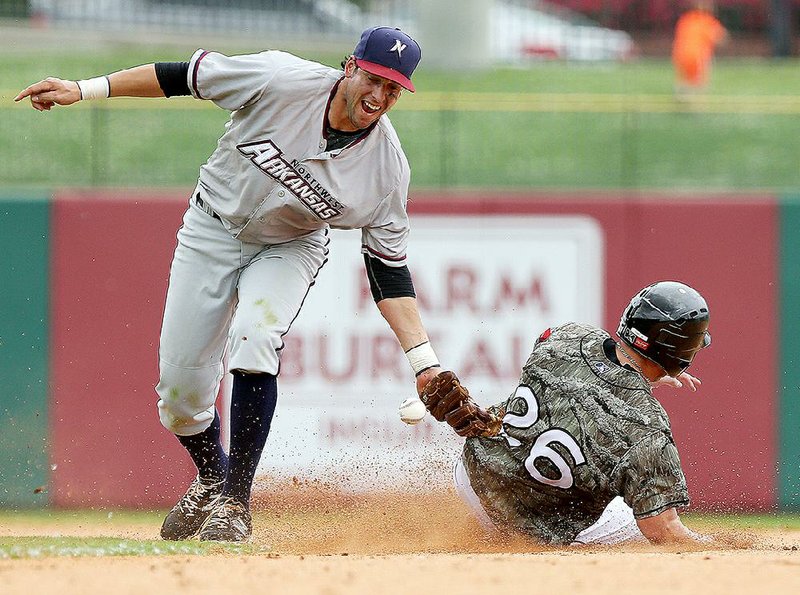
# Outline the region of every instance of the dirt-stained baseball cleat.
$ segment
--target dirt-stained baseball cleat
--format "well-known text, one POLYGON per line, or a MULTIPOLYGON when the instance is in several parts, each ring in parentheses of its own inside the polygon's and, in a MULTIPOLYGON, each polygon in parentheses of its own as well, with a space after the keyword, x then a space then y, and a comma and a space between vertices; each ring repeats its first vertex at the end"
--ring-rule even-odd
POLYGON ((214 505, 221 495, 225 480, 205 479, 198 475, 178 502, 170 511, 163 522, 160 534, 164 540, 181 540, 188 539, 196 535, 208 517, 214 505))
POLYGON ((223 496, 218 499, 206 521, 199 533, 199 540, 207 541, 243 542, 249 539, 252 533, 252 520, 248 505, 235 498, 227 496, 223 496))

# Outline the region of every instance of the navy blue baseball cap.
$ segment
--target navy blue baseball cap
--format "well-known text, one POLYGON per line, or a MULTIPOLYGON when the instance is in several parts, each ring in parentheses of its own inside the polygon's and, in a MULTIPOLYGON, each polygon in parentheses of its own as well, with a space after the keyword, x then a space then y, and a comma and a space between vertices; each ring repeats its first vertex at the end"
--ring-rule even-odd
POLYGON ((415 89, 410 77, 421 59, 421 49, 415 40, 397 28, 385 27, 374 27, 364 31, 353 52, 356 63, 358 67, 372 74, 394 81, 413 93, 415 89))

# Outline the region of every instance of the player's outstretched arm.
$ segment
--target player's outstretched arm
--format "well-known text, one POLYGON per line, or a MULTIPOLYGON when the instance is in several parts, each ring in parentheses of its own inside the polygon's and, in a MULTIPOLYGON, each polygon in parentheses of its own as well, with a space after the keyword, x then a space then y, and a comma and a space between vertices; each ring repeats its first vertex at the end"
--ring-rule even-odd
POLYGON ((33 108, 39 111, 48 111, 55 105, 69 105, 81 100, 81 92, 76 81, 64 80, 53 77, 49 77, 23 89, 13 100, 17 102, 29 97, 33 108))
POLYGON ((697 543, 704 543, 712 541, 711 537, 694 532, 683 524, 675 508, 671 508, 659 514, 651 517, 636 520, 637 524, 641 531, 650 542, 659 545, 697 543))
POLYGON ((418 395, 427 383, 441 371, 440 365, 429 345, 429 339, 422 323, 415 297, 397 297, 384 299, 377 302, 377 307, 397 338, 404 352, 412 352, 411 359, 417 354, 411 350, 417 349, 419 356, 412 364, 415 369, 417 390, 418 395))
POLYGON ((98 77, 84 81, 75 81, 50 77, 26 87, 15 98, 15 103, 29 97, 32 107, 40 111, 48 111, 56 105, 68 106, 82 99, 117 96, 140 97, 165 97, 156 76, 154 64, 148 64, 116 72, 104 77, 98 77))

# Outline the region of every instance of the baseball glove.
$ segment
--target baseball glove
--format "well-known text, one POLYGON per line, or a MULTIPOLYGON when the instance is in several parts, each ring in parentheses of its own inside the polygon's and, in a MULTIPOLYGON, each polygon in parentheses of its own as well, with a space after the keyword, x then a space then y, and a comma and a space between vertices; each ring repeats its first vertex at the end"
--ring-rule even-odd
POLYGON ((486 437, 497 435, 502 427, 502 419, 493 413, 477 405, 470 396, 468 391, 460 382, 454 373, 450 371, 444 371, 436 376, 424 387, 420 398, 428 410, 437 421, 444 421, 450 425, 459 436, 466 437, 482 436, 486 437))

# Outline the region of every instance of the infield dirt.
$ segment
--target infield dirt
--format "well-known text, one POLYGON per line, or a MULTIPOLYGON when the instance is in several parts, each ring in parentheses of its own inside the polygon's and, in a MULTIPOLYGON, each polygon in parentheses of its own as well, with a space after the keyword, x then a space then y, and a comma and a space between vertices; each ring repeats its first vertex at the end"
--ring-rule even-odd
MULTIPOLYGON (((278 494, 262 494, 254 500, 254 543, 265 551, 256 555, 162 556, 138 557, 68 557, 0 561, 0 594, 59 593, 93 594, 310 593, 333 595, 450 593, 464 594, 506 591, 533 593, 603 594, 656 593, 713 595, 738 593, 793 594, 800 592, 800 531, 748 530, 746 534, 721 531, 708 524, 691 526, 719 538, 715 545, 694 551, 640 546, 596 548, 545 548, 525 540, 499 541, 484 534, 453 493, 418 495, 403 494, 331 495, 308 485, 278 494)), ((156 539, 158 523, 94 524, 78 520, 70 524, 8 524, 0 529, 0 536, 60 535, 156 539)))

